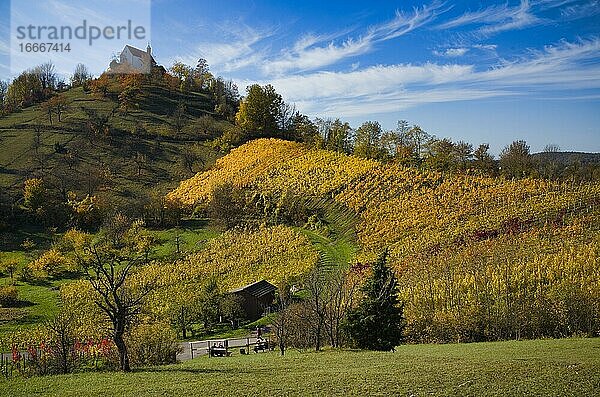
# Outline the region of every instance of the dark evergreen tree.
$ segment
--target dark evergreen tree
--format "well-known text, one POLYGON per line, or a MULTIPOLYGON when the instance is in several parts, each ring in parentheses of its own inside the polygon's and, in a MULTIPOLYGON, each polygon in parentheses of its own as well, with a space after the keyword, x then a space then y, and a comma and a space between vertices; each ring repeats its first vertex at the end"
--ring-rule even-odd
POLYGON ((346 328, 350 337, 359 348, 382 351, 388 351, 392 350, 403 341, 404 320, 403 315, 403 304, 398 300, 397 281, 392 270, 387 264, 388 254, 385 250, 378 258, 372 269, 372 273, 363 287, 364 297, 359 306, 349 312, 346 323, 346 328))

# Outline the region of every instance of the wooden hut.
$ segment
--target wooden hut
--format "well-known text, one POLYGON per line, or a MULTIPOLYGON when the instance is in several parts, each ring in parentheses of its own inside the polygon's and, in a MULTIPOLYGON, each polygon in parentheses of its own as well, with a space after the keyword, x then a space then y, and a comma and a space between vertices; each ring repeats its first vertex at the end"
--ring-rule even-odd
POLYGON ((241 304, 247 320, 254 321, 263 316, 273 303, 275 296, 276 287, 272 284, 264 280, 261 280, 233 290, 229 291, 229 293, 237 295, 241 298, 241 304))

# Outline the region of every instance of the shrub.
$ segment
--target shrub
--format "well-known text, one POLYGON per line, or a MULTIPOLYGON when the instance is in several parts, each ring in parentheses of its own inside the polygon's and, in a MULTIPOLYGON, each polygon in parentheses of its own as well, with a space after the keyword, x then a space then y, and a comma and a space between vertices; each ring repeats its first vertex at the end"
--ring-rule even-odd
POLYGON ((11 286, 6 286, 0 287, 0 306, 5 307, 14 305, 18 299, 18 292, 15 286, 9 285, 11 286))
POLYGON ((50 249, 42 254, 38 259, 28 264, 27 266, 32 272, 35 277, 40 278, 44 278, 56 276, 63 272, 73 268, 73 267, 59 251, 55 249, 50 249))
POLYGON ((18 276, 19 281, 28 282, 35 280, 35 276, 34 276, 32 268, 29 266, 23 266, 20 270, 18 276))
POLYGON ((154 323, 150 324, 140 324, 134 327, 130 332, 127 338, 128 351, 131 364, 135 366, 168 364, 176 362, 176 356, 180 349, 177 339, 177 334, 168 324, 162 323, 154 323))

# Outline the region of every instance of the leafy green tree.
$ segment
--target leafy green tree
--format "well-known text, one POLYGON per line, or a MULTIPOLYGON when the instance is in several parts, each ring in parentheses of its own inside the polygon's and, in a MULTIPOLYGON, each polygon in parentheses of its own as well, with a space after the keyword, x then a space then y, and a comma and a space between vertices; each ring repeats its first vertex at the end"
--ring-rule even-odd
POLYGON ((46 98, 42 85, 40 74, 35 70, 28 70, 23 72, 16 78, 12 82, 8 87, 5 99, 5 107, 8 107, 13 110, 31 105, 31 104, 36 103, 46 98))
POLYGON ((371 350, 386 351, 392 350, 403 341, 404 320, 403 315, 403 305, 398 299, 398 290, 397 281, 391 268, 387 264, 388 254, 386 250, 378 258, 372 268, 372 272, 362 289, 364 297, 357 307, 349 312, 346 323, 346 328, 350 337, 358 347, 371 350))
POLYGON ((482 144, 475 150, 474 155, 474 165, 476 169, 485 174, 491 175, 495 173, 496 169, 496 164, 493 156, 489 152, 489 144, 485 143, 487 144, 482 144))
POLYGON ((232 326, 234 326, 238 320, 244 319, 245 313, 242 306, 243 302, 241 297, 237 295, 233 294, 225 294, 221 301, 221 306, 220 310, 224 318, 228 320, 232 323, 232 326))
POLYGON ((425 153, 425 149, 430 143, 434 137, 425 131, 418 125, 415 125, 407 131, 405 136, 407 143, 412 149, 417 160, 419 161, 423 158, 425 153))
POLYGON ((202 288, 200 299, 200 316, 204 324, 204 327, 208 329, 213 324, 218 322, 221 314, 221 304, 223 296, 220 291, 216 278, 211 277, 202 288))
POLYGON ((455 145, 448 137, 440 140, 436 139, 431 141, 428 146, 429 154, 425 162, 428 167, 440 171, 449 171, 454 168, 455 163, 454 160, 455 145))
POLYGON ((215 103, 215 112, 228 120, 235 122, 235 117, 240 105, 240 98, 237 85, 230 80, 226 81, 221 77, 215 78, 211 77, 203 84, 207 85, 215 103))
POLYGON ((282 117, 282 108, 284 104, 282 97, 275 90, 271 85, 262 86, 255 84, 247 88, 247 96, 242 101, 236 117, 236 124, 248 135, 252 137, 278 137, 281 133, 281 129, 279 123, 282 117))
POLYGON ((373 159, 380 158, 382 154, 381 145, 382 128, 378 122, 368 121, 360 126, 356 131, 354 150, 354 154, 361 157, 373 159))
POLYGON ((473 158, 473 148, 472 144, 463 141, 459 141, 454 144, 454 149, 453 154, 456 164, 458 168, 464 170, 468 168, 470 162, 473 158))
POLYGON ((302 141, 314 146, 316 146, 317 139, 318 133, 318 128, 307 116, 300 113, 296 112, 291 121, 291 134, 292 139, 302 141))
POLYGON ((352 134, 353 130, 347 122, 342 122, 339 118, 334 121, 327 119, 322 119, 318 118, 314 121, 320 136, 319 138, 320 142, 316 140, 317 147, 344 153, 352 153, 352 134))
POLYGON ((161 302, 159 306, 166 306, 167 310, 167 314, 170 322, 178 332, 181 332, 183 339, 187 339, 187 331, 191 329, 191 325, 197 322, 200 316, 201 294, 196 285, 186 284, 182 285, 178 285, 173 288, 168 289, 160 296, 161 302))
POLYGON ((500 154, 500 163, 501 171, 505 176, 515 178, 521 178, 527 176, 532 172, 533 162, 530 153, 530 148, 525 141, 521 140, 514 141, 503 149, 500 154))

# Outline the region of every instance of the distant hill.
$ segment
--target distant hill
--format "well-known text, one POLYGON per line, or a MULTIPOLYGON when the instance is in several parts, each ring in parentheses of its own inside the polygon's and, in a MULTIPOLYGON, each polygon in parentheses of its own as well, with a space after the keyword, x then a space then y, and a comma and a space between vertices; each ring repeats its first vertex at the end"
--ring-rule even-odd
POLYGON ((600 164, 600 153, 571 152, 541 152, 531 155, 536 160, 542 162, 553 162, 562 165, 567 165, 575 163, 586 164, 600 164))

